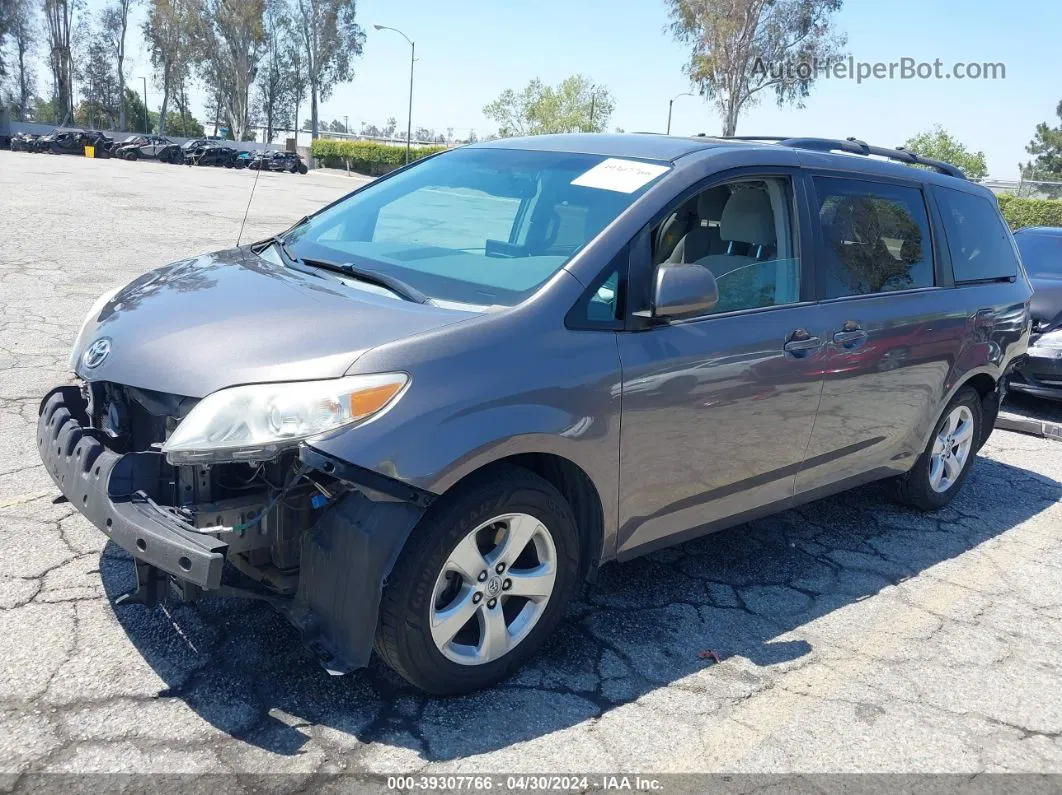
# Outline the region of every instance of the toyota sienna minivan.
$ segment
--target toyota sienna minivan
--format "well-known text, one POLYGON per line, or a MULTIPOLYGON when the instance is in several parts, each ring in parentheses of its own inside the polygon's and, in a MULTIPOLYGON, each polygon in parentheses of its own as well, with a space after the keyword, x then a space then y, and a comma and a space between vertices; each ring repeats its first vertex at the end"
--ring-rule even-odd
POLYGON ((144 604, 209 595, 263 599, 287 616, 330 672, 364 667, 373 651, 416 686, 439 695, 481 688, 509 675, 553 632, 578 587, 607 562, 626 559, 877 479, 892 478, 903 501, 927 511, 953 500, 995 421, 1008 373, 1027 351, 1030 286, 993 195, 953 166, 853 140, 681 138, 643 134, 546 136, 485 142, 426 158, 364 186, 267 241, 175 262, 99 298, 83 323, 70 359, 79 383, 55 388, 41 402, 38 441, 41 457, 64 496, 135 560, 138 587, 118 602, 144 604))

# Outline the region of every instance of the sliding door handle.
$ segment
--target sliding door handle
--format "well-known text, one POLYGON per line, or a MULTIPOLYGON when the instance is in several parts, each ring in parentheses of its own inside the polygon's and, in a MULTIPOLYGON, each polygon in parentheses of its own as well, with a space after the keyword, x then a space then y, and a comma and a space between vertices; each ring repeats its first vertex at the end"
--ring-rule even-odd
POLYGON ((834 333, 833 339, 836 344, 846 347, 854 347, 868 338, 868 334, 865 330, 859 329, 854 330, 844 331, 834 333))

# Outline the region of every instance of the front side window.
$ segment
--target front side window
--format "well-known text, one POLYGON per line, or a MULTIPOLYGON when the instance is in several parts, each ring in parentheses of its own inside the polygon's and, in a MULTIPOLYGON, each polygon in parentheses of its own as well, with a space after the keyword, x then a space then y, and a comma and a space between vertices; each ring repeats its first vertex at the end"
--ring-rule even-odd
POLYGON ((1009 231, 1002 217, 996 199, 939 187, 936 193, 943 218, 944 227, 956 282, 966 282, 1014 278, 1017 274, 1017 261, 1009 231))
POLYGON ((346 262, 400 279, 431 298, 477 306, 515 305, 529 296, 629 206, 669 169, 668 165, 576 153, 470 148, 445 153, 368 187, 320 213, 292 232, 288 241, 295 254, 302 258, 346 262))
POLYGON ((823 245, 820 265, 824 275, 824 298, 833 298, 927 287, 934 285, 932 250, 928 217, 922 192, 916 188, 829 177, 815 177, 814 181, 818 202, 818 213, 823 245))
POLYGON ((784 177, 740 180, 708 188, 677 207, 651 233, 653 263, 658 266, 664 263, 697 263, 713 271, 720 299, 708 314, 761 308, 797 302, 800 295, 799 260, 795 257, 791 218, 791 183, 784 177))

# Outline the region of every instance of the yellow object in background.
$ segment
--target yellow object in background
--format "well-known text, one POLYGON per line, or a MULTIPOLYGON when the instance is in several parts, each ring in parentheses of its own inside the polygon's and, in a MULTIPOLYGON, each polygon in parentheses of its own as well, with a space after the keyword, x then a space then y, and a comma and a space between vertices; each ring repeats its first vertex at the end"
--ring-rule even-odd
POLYGON ((85 146, 84 151, 85 157, 90 158, 94 158, 94 154, 95 150, 94 146, 85 146))

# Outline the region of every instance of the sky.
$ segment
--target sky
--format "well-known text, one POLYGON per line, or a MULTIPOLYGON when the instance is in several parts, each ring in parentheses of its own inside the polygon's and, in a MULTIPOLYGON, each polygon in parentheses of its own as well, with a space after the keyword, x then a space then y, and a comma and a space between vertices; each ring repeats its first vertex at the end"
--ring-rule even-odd
MULTIPOLYGON (((356 0, 359 20, 367 39, 353 82, 338 86, 321 107, 322 119, 348 117, 352 129, 364 121, 381 125, 392 115, 405 127, 409 86, 409 44, 395 32, 373 30, 373 23, 397 27, 416 43, 412 124, 465 137, 471 128, 480 136, 494 132, 497 126, 482 115, 482 107, 507 88, 520 88, 535 76, 553 85, 578 72, 609 88, 617 102, 610 125, 630 131, 665 131, 669 99, 691 89, 682 71, 689 51, 665 30, 668 20, 665 0, 449 0, 356 0)), ((740 118, 737 134, 856 137, 877 145, 895 146, 939 123, 972 150, 985 152, 992 178, 1015 178, 1036 124, 1045 120, 1057 127, 1056 106, 1062 98, 1061 3, 1055 0, 846 0, 835 26, 848 37, 847 50, 858 62, 941 61, 944 74, 957 63, 1004 63, 1006 79, 890 79, 857 81, 832 77, 819 79, 803 108, 778 108, 769 96, 740 118)), ((698 96, 682 96, 674 101, 672 134, 719 133, 722 127, 715 106, 698 96)), ((150 79, 149 61, 136 24, 129 47, 133 63, 126 69, 130 86, 141 92, 141 75, 148 75, 149 105, 157 110, 160 98, 150 79)), ((192 110, 201 114, 203 94, 192 93, 192 110)), ((88 0, 90 13, 105 0, 88 0)), ((308 101, 299 116, 309 115, 308 101)))

